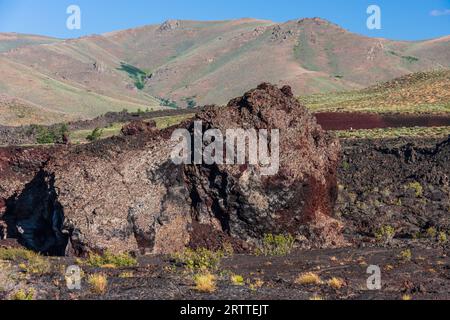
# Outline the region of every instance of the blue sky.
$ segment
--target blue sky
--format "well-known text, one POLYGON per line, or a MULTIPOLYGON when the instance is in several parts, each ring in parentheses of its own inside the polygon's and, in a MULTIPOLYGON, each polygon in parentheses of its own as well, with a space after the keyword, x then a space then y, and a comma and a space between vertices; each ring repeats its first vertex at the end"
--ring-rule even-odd
POLYGON ((64 38, 73 38, 90 34, 97 34, 149 24, 160 23, 168 19, 213 20, 220 20, 247 17, 266 19, 279 22, 306 17, 321 17, 336 23, 353 32, 370 36, 401 40, 416 40, 433 38, 450 34, 450 0, 300 0, 278 0, 274 1, 256 0, 92 0, 0 0, 0 32, 14 32, 46 35, 64 38), (369 30, 366 26, 367 15, 366 8, 373 4, 380 6, 382 14, 382 30, 369 30), (66 25, 67 16, 66 8, 73 3, 81 8, 82 30, 67 30, 66 25))

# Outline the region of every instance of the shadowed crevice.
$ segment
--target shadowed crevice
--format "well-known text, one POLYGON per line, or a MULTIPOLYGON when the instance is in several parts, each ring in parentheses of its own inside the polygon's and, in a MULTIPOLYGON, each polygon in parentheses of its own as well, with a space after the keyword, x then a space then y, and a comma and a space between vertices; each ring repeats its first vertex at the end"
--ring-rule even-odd
POLYGON ((57 193, 54 187, 54 177, 47 175, 41 170, 30 183, 26 185, 22 193, 16 197, 12 198, 7 201, 7 207, 4 219, 7 226, 7 234, 8 238, 14 238, 18 240, 20 244, 32 250, 46 255, 59 256, 64 256, 68 242, 68 233, 63 231, 64 225, 64 210, 57 198, 57 193))

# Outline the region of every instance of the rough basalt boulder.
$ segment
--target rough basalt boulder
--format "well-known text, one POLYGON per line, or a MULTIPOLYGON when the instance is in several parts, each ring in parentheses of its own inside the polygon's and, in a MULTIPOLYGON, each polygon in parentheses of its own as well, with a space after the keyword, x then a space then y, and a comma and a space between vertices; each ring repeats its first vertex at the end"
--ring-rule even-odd
MULTIPOLYGON (((61 253, 64 236, 68 241, 67 254, 83 255, 90 251, 100 252, 106 250, 113 252, 167 253, 181 250, 189 243, 190 207, 189 196, 183 181, 182 167, 174 165, 170 160, 170 153, 173 147, 168 131, 154 134, 143 134, 135 136, 119 137, 101 141, 87 146, 79 146, 50 160, 43 170, 43 174, 22 195, 25 201, 20 201, 16 207, 16 216, 23 212, 31 212, 31 208, 26 206, 40 200, 39 211, 34 210, 33 216, 40 211, 40 220, 45 221, 52 231, 53 247, 42 247, 43 243, 31 238, 24 239, 28 246, 35 248, 39 247, 61 253)), ((32 217, 17 222, 23 227, 32 217)), ((33 229, 35 225, 26 224, 26 229, 33 229)), ((25 235, 34 233, 29 231, 25 235)))
MULTIPOLYGON (((263 84, 222 108, 209 107, 196 118, 203 121, 204 129, 213 128, 224 130, 231 128, 280 129, 280 170, 275 176, 263 176, 259 165, 175 165, 170 157, 177 143, 170 139, 174 128, 159 131, 145 130, 135 135, 109 138, 87 145, 64 147, 54 154, 14 198, 10 199, 6 214, 10 236, 17 237, 21 243, 35 250, 52 254, 71 254, 82 255, 92 251, 171 253, 181 250, 187 246, 195 247, 202 246, 215 249, 228 242, 241 251, 254 245, 267 233, 290 233, 300 239, 307 239, 317 245, 337 245, 341 243, 339 222, 331 216, 336 196, 336 172, 340 147, 338 141, 328 136, 304 107, 299 104, 288 86, 281 89, 268 84, 263 84)), ((193 122, 187 122, 177 127, 192 130, 193 122)))
POLYGON ((311 240, 320 245, 332 245, 343 244, 340 235, 340 223, 332 218, 333 210, 337 195, 336 173, 340 155, 340 145, 337 139, 331 137, 323 131, 314 118, 297 100, 293 95, 290 87, 286 86, 281 89, 269 84, 262 84, 258 88, 247 93, 242 97, 232 100, 226 108, 210 108, 197 116, 197 121, 202 121, 204 130, 213 128, 225 133, 227 129, 269 129, 278 129, 280 135, 279 172, 272 176, 263 176, 259 166, 239 165, 186 166, 185 171, 193 204, 194 215, 199 222, 214 227, 216 231, 209 234, 213 237, 219 232, 224 232, 233 237, 255 244, 266 234, 290 234, 311 240))
POLYGON ((12 198, 16 195, 21 193, 27 183, 31 181, 44 164, 49 158, 51 154, 56 153, 59 147, 38 148, 28 147, 4 147, 0 149, 0 221, 6 210, 8 199, 12 198))
POLYGON ((37 147, 6 147, 0 148, 0 240, 9 237, 17 237, 19 232, 15 223, 18 217, 10 209, 15 203, 22 192, 38 173, 49 158, 51 154, 57 153, 61 147, 57 146, 55 147, 47 147, 43 148, 37 147))

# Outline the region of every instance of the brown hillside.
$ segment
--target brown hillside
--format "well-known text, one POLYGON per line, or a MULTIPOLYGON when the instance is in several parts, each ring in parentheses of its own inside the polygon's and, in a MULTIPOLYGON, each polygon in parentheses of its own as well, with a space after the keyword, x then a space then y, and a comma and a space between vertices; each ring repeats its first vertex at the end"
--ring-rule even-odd
POLYGON ((109 111, 147 109, 156 109, 160 105, 185 107, 189 105, 221 104, 264 81, 281 85, 288 84, 299 94, 321 93, 363 88, 413 72, 446 68, 450 67, 450 37, 418 42, 400 42, 365 37, 351 33, 325 20, 315 18, 291 21, 281 24, 263 20, 249 19, 204 22, 171 20, 161 24, 77 39, 18 48, 0 54, 0 70, 3 76, 0 80, 0 94, 17 97, 54 112, 67 114, 70 118, 88 118, 109 111), (164 98, 163 103, 154 97, 164 98))

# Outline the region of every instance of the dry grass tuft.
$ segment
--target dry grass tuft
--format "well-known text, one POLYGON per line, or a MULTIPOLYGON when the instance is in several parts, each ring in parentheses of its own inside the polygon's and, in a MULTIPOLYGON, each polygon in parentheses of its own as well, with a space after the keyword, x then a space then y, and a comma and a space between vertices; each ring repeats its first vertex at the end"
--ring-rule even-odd
POLYGON ((47 259, 32 251, 20 248, 0 248, 0 260, 9 261, 18 263, 20 269, 24 272, 34 274, 44 274, 49 272, 51 268, 50 262, 47 259))
POLYGON ((301 285, 318 285, 322 283, 322 282, 320 278, 317 274, 310 272, 309 273, 305 273, 300 275, 295 279, 295 283, 301 285))
POLYGON ((345 282, 344 280, 339 278, 334 277, 328 281, 327 284, 334 289, 338 290, 342 288, 345 284, 345 282))
POLYGON ((195 286, 196 284, 195 289, 196 290, 203 293, 211 293, 215 291, 216 289, 216 285, 215 280, 216 282, 216 277, 213 275, 209 273, 204 273, 206 274, 201 274, 194 276, 195 286))
POLYGON ((133 272, 124 272, 120 274, 119 277, 119 278, 126 279, 133 278, 134 276, 133 272))
POLYGON ((89 283, 91 287, 91 291, 96 294, 100 294, 101 295, 105 293, 107 289, 108 283, 107 276, 103 274, 93 274, 88 277, 88 283, 89 283))

